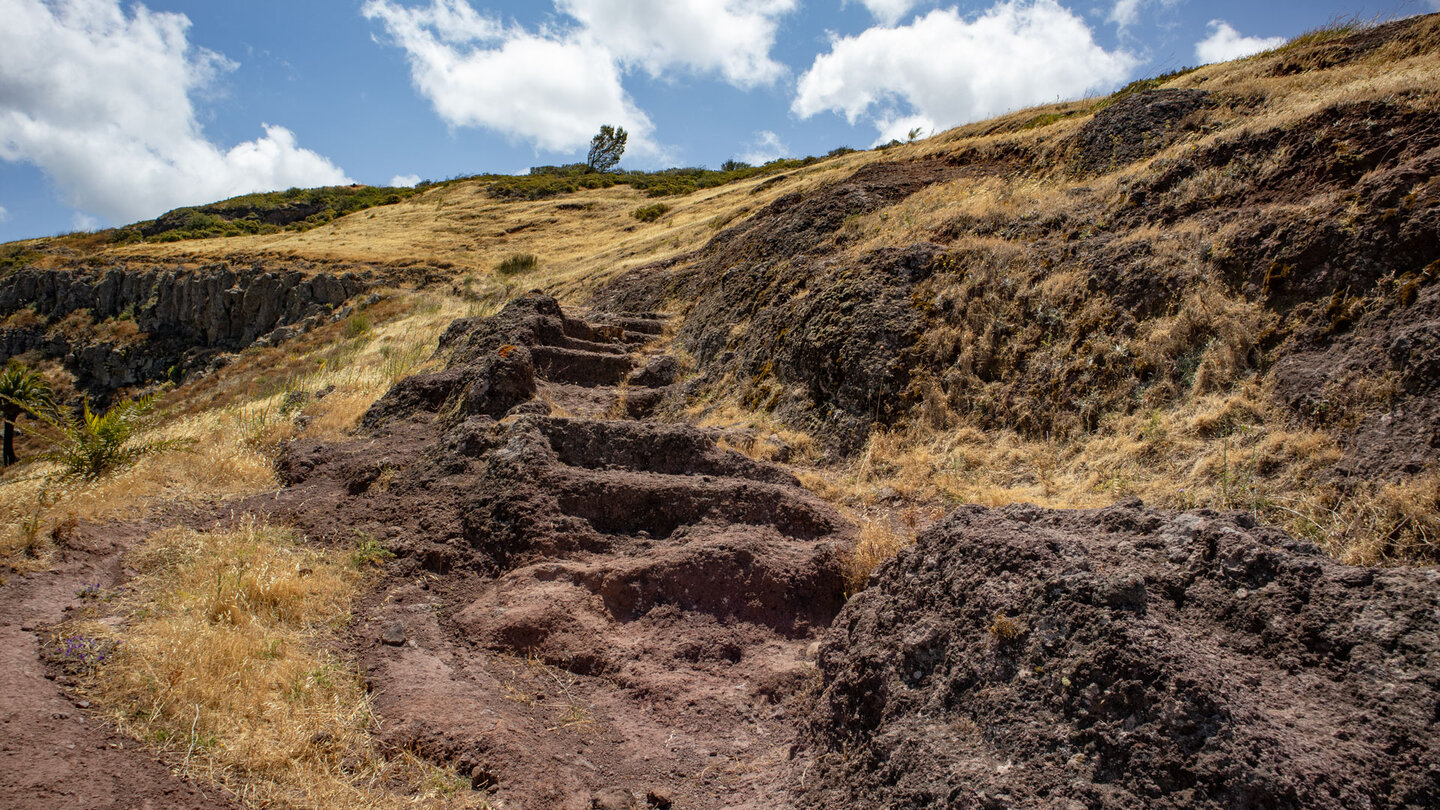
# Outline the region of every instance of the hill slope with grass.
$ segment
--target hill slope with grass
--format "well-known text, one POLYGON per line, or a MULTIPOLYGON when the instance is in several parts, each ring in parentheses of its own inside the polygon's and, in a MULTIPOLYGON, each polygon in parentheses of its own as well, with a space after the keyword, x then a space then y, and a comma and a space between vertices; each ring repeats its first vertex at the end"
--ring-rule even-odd
MULTIPOLYGON (((548 166, 525 178, 473 177, 405 189, 323 189, 238 198, 114 231, 0 245, 0 356, 42 373, 53 404, 18 417, 17 463, 0 475, 0 612, 28 686, 4 711, 33 720, 33 751, 73 733, 48 706, 85 704, 97 724, 189 780, 115 790, 215 793, 250 807, 968 806, 1049 795, 1087 806, 1426 806, 1440 800, 1440 782, 1423 754, 1436 744, 1435 568, 1440 551, 1440 16, 1315 31, 1269 53, 1138 82, 1110 96, 1029 109, 890 148, 730 170, 599 176, 548 166), (165 414, 122 437, 56 411, 90 398, 96 426, 150 394, 165 414), (63 450, 96 446, 125 462, 73 470, 63 450)), ((63 792, 67 765, 46 761, 43 790, 6 776, 0 794, 23 808, 63 792)), ((5 750, 6 774, 29 773, 24 751, 5 750)))

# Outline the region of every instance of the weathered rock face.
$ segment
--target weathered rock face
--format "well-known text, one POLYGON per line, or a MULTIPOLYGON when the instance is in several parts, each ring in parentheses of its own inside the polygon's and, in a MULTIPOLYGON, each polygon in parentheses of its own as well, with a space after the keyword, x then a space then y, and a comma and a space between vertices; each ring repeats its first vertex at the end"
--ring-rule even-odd
POLYGON ((365 415, 364 424, 372 428, 397 418, 440 410, 448 403, 459 403, 464 414, 499 418, 535 397, 537 377, 565 385, 589 388, 617 385, 628 379, 637 389, 627 397, 623 407, 635 417, 651 409, 679 373, 673 361, 662 358, 640 367, 631 352, 659 332, 659 319, 624 316, 599 316, 608 320, 591 323, 564 314, 555 298, 533 291, 510 302, 499 314, 488 318, 457 319, 440 338, 439 348, 451 354, 445 370, 413 376, 400 381, 365 415))
POLYGON ((1080 170, 1090 172, 1107 171, 1153 155, 1172 143, 1183 133, 1185 120, 1211 103, 1209 91, 1165 88, 1140 92, 1122 99, 1101 111, 1085 124, 1076 138, 1074 164, 1080 170))
POLYGON ((996 510, 965 506, 922 536, 917 546, 886 565, 837 618, 819 653, 823 685, 804 732, 812 761, 801 789, 806 807, 1411 808, 1440 806, 1440 570, 1359 568, 1340 565, 1277 529, 1259 528, 1243 514, 1158 512, 1133 501, 1102 510, 1065 512, 1020 505, 996 510))
POLYGON ((218 265, 194 270, 116 267, 100 273, 77 270, 20 270, 0 280, 0 317, 28 307, 50 324, 85 309, 97 321, 123 316, 132 318, 140 333, 139 340, 124 343, 60 336, 42 326, 0 330, 0 361, 30 352, 63 359, 85 389, 98 393, 163 377, 175 365, 186 371, 203 365, 214 353, 239 350, 266 336, 279 340, 288 327, 320 316, 369 287, 372 281, 367 275, 306 275, 297 270, 270 270, 258 265, 247 270, 218 265))

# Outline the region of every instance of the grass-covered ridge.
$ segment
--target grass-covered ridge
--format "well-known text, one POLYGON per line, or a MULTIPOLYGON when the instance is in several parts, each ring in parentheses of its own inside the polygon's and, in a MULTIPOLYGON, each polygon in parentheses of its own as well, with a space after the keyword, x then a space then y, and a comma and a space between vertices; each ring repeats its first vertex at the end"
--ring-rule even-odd
POLYGON ((177 208, 153 220, 113 229, 112 242, 126 244, 140 241, 159 242, 265 233, 277 233, 285 230, 303 231, 343 216, 377 206, 394 204, 424 191, 430 184, 407 188, 355 185, 307 189, 293 188, 283 191, 246 194, 208 205, 177 208))

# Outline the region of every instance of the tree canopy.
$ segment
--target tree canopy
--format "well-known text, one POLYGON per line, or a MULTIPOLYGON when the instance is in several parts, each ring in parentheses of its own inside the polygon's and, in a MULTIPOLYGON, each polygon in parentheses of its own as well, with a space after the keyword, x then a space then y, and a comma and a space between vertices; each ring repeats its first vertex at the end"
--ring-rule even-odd
POLYGON ((613 171, 619 164, 628 140, 628 134, 623 127, 618 128, 607 125, 602 126, 592 140, 586 164, 593 170, 601 173, 613 171))

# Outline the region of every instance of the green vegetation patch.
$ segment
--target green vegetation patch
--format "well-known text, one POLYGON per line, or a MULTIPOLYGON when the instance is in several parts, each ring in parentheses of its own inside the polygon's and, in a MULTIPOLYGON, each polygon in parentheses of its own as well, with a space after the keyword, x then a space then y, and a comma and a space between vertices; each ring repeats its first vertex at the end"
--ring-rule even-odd
POLYGON ((720 171, 700 167, 673 168, 650 172, 630 171, 604 173, 594 171, 584 163, 533 167, 526 176, 493 176, 477 178, 491 180, 486 192, 494 198, 508 200, 537 200, 587 189, 602 189, 625 184, 652 197, 681 196, 703 189, 716 187, 760 176, 765 176, 815 164, 824 158, 812 157, 800 159, 778 159, 757 167, 735 161, 728 161, 720 171))
POLYGON ((670 206, 663 203, 656 203, 650 205, 642 206, 632 211, 632 217, 642 222, 655 222, 669 212, 670 206))
POLYGON ((169 242, 193 239, 305 230, 355 212, 376 206, 394 204, 424 191, 433 184, 423 183, 413 188, 376 187, 359 185, 300 189, 244 195, 208 205, 175 209, 152 221, 142 222, 113 231, 112 242, 119 244, 135 242, 169 242))

